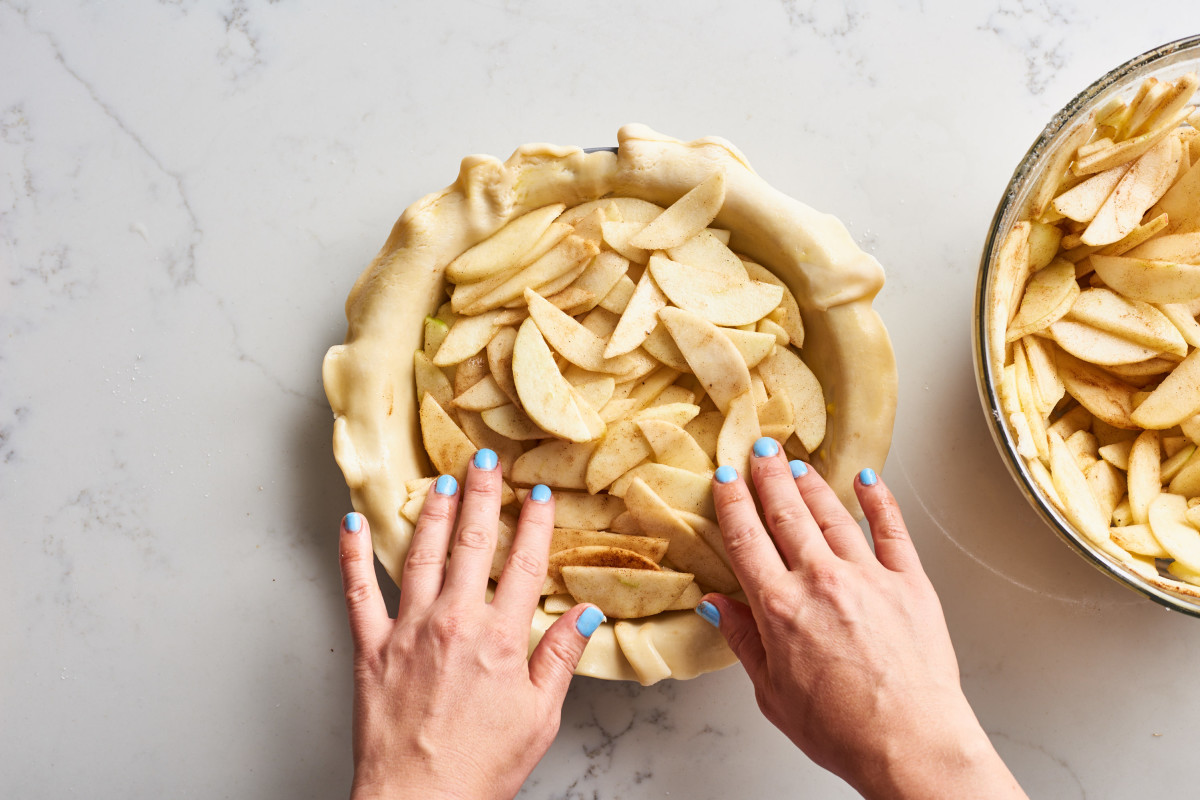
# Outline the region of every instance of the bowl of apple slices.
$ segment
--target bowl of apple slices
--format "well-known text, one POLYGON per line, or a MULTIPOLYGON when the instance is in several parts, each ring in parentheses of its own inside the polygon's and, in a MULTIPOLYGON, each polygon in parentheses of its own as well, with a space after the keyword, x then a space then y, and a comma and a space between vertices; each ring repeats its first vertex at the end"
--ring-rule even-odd
POLYGON ((1200 321, 1200 112, 1195 108, 1200 66, 1200 36, 1159 47, 1118 67, 1087 88, 1054 117, 1018 167, 997 210, 984 251, 978 285, 974 336, 979 390, 999 451, 1027 499, 1066 542, 1107 575, 1167 606, 1200 617, 1200 321))
POLYGON ((856 246, 840 222, 770 188, 731 144, 715 137, 684 143, 635 124, 618 132, 618 147, 592 150, 540 144, 522 146, 506 161, 470 155, 454 184, 415 203, 403 213, 378 256, 359 277, 347 299, 348 336, 326 354, 322 377, 334 415, 333 448, 357 509, 370 519, 377 558, 398 583, 416 519, 435 475, 450 474, 462 481, 473 452, 486 446, 499 454, 504 481, 493 576, 499 576, 511 545, 519 505, 533 486, 545 483, 555 491, 556 515, 542 602, 532 622, 531 648, 558 615, 578 602, 593 602, 609 619, 591 638, 577 674, 649 684, 668 677, 684 680, 735 661, 719 633, 691 612, 705 591, 739 592, 716 522, 710 483, 715 466, 729 463, 745 473, 753 440, 767 434, 822 473, 853 512, 852 476, 863 466, 882 467, 890 442, 896 399, 895 363, 886 330, 870 303, 884 282, 882 267, 856 246))

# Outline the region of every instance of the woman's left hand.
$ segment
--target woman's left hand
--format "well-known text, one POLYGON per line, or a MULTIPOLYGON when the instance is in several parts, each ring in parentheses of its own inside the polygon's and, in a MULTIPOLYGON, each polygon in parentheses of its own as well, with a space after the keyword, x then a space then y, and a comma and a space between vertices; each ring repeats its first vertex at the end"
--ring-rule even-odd
POLYGON ((354 798, 512 798, 550 745, 558 731, 561 709, 574 669, 591 634, 604 618, 594 606, 578 605, 553 623, 527 661, 530 626, 545 576, 555 505, 547 487, 537 487, 525 502, 509 556, 490 604, 485 595, 496 542, 502 479, 496 454, 482 449, 469 469, 461 511, 457 511, 458 488, 453 478, 442 475, 428 495, 405 561, 397 619, 389 618, 375 577, 370 531, 363 515, 349 514, 342 523, 340 547, 344 587, 354 645, 354 798))

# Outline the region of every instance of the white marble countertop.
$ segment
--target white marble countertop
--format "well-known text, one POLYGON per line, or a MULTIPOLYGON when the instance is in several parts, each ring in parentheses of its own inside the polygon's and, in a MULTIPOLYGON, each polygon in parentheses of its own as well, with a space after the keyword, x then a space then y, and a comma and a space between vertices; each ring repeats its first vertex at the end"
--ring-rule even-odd
MULTIPOLYGON (((1024 503, 994 451, 974 389, 969 329, 978 258, 990 217, 1012 169, 1051 113, 1106 69, 1183 34, 1195 7, 1175 0, 1134 12, 1129 4, 1000 0, 863 3, 768 2, 450 3, 175 1, 132 4, 0 0, 0 521, 6 553, 0 565, 0 797, 330 798, 345 794, 350 774, 349 650, 335 557, 335 526, 350 502, 330 452, 331 416, 318 378, 322 353, 344 336, 344 295, 408 203, 451 182, 466 153, 506 154, 525 141, 608 145, 620 124, 638 120, 680 138, 717 134, 734 141, 773 185, 841 218, 889 271, 878 305, 895 341, 902 401, 887 471, 947 612, 968 694, 1002 754, 1033 797, 1090 798, 1177 795, 1195 746, 1200 622, 1166 611, 1097 573, 1057 539, 1024 503)), ((737 667, 692 681, 648 688, 578 679, 567 702, 561 735, 521 796, 529 799, 849 797, 849 789, 808 762, 758 714, 745 674, 737 667)))

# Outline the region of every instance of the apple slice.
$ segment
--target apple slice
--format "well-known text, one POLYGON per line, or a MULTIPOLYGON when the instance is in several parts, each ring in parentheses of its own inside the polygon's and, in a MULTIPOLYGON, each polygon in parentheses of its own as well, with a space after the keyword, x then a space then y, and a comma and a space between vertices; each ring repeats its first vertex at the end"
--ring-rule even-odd
POLYGON ((475 316, 462 316, 452 326, 433 360, 434 364, 439 367, 452 366, 483 350, 495 333, 498 327, 497 318, 500 312, 493 311, 475 316))
POLYGON ((673 261, 728 277, 739 283, 747 281, 749 277, 748 272, 741 259, 710 231, 703 231, 678 246, 667 248, 667 255, 673 261))
POLYGON ((1154 535, 1148 524, 1135 524, 1126 526, 1114 526, 1110 528, 1110 536, 1116 544, 1129 552, 1153 558, 1172 558, 1170 552, 1165 549, 1154 535))
POLYGON ((418 400, 424 397, 426 393, 432 394, 443 408, 449 407, 453 401, 453 390, 449 380, 441 369, 435 366, 423 350, 416 350, 414 354, 414 381, 418 400))
POLYGON ((1074 525, 1094 544, 1112 547, 1108 521, 1088 486, 1086 478, 1063 441, 1056 433, 1049 433, 1050 469, 1052 480, 1059 497, 1063 503, 1063 512, 1074 525))
POLYGON ((466 391, 453 400, 454 405, 461 409, 480 411, 486 410, 510 403, 508 396, 504 393, 491 375, 487 375, 466 391))
POLYGON ((653 452, 654 459, 659 463, 702 474, 711 474, 715 468, 712 462, 700 447, 696 440, 679 425, 664 420, 644 419, 636 423, 653 452))
MULTIPOLYGON (((521 296, 527 287, 540 287, 552 286, 552 281, 573 272, 577 275, 599 251, 597 243, 572 234, 540 258, 507 278, 499 285, 475 299, 473 291, 459 303, 459 294, 472 284, 457 286, 451 301, 456 312, 467 314, 477 314, 499 307, 521 296)), ((545 291, 549 295, 563 287, 558 287, 545 291)))
POLYGON ((1163 197, 1176 176, 1181 155, 1181 146, 1178 137, 1166 136, 1135 161, 1122 177, 1081 236, 1082 243, 1093 246, 1109 244, 1120 240, 1136 228, 1147 210, 1163 197))
POLYGON ((1148 520, 1148 510, 1151 503, 1161 491, 1161 462, 1160 439, 1157 431, 1148 430, 1142 432, 1135 440, 1130 450, 1128 461, 1128 493, 1132 517, 1136 524, 1145 524, 1148 520))
POLYGON ((722 332, 731 340, 740 353, 748 368, 752 369, 771 353, 777 343, 775 335, 730 328, 721 328, 722 332))
POLYGON ((460 409, 458 413, 460 427, 476 449, 487 448, 497 453, 502 471, 506 478, 510 477, 513 466, 523 451, 521 442, 510 439, 496 432, 483 421, 481 413, 460 409))
POLYGON ((594 604, 608 617, 614 619, 629 619, 651 616, 662 612, 676 600, 693 580, 693 576, 687 573, 630 569, 615 567, 567 566, 562 568, 562 578, 569 592, 576 601, 594 604))
POLYGON ((1006 363, 1006 347, 1008 327, 1018 310, 1018 304, 1027 279, 1030 223, 1022 220, 1013 226, 997 254, 994 277, 990 280, 990 292, 987 297, 989 351, 988 356, 993 372, 999 376, 1006 363))
POLYGON ((498 434, 514 441, 532 441, 546 438, 549 434, 529 417, 525 412, 513 404, 510 403, 481 412, 481 416, 486 426, 498 434))
POLYGON ((711 477, 664 465, 650 462, 639 465, 622 476, 610 488, 609 493, 622 498, 635 479, 641 478, 653 492, 673 509, 692 512, 712 519, 716 519, 710 483, 711 477))
POLYGON ((665 326, 656 324, 656 326, 642 344, 643 349, 653 357, 666 366, 680 372, 688 372, 692 370, 673 339, 667 331, 665 326))
POLYGON ((625 495, 627 508, 639 526, 647 535, 667 539, 670 543, 666 557, 676 566, 693 574, 698 582, 714 591, 733 592, 739 590, 738 582, 729 568, 721 559, 676 512, 641 479, 633 479, 625 495))
POLYGON ((776 347, 771 355, 760 363, 757 368, 771 394, 786 394, 793 408, 796 421, 796 435, 806 450, 813 454, 824 438, 826 427, 826 403, 820 383, 805 363, 788 348, 776 347))
POLYGON ((1100 506, 1102 512, 1106 519, 1111 519, 1112 513, 1125 495, 1127 482, 1125 476, 1111 464, 1106 461, 1100 460, 1090 465, 1085 471, 1085 475, 1089 488, 1100 506))
POLYGON ((581 407, 575 401, 571 386, 560 372, 552 353, 533 319, 526 319, 519 330, 514 345, 512 366, 514 383, 526 413, 540 427, 560 438, 578 442, 591 441, 594 437, 592 432, 597 425, 602 429, 604 424, 590 407, 581 407), (590 422, 584 417, 595 417, 590 422))
MULTIPOLYGON (((1186 345, 1193 347, 1200 347, 1200 325, 1185 304, 1161 304, 1157 309, 1166 317, 1179 333, 1186 345)), ((1186 353, 1175 353, 1182 356, 1186 353)))
POLYGON ((487 363, 491 374, 499 387, 515 405, 521 403, 512 374, 513 351, 517 335, 516 329, 509 327, 499 329, 487 345, 487 363))
POLYGON ((783 287, 757 281, 736 282, 733 278, 675 262, 655 253, 650 259, 649 270, 665 295, 679 308, 693 312, 715 324, 732 327, 756 323, 778 306, 782 298, 783 287))
POLYGON ((419 416, 423 444, 433 466, 439 473, 453 476, 460 484, 464 486, 468 466, 477 448, 440 405, 430 392, 421 399, 419 416))
POLYGON ((564 204, 558 203, 545 206, 529 212, 511 221, 487 238, 464 252, 448 265, 446 272, 447 279, 455 283, 464 283, 482 279, 518 266, 559 215, 565 208, 564 204))
POLYGON ((1063 216, 1079 222, 1088 222, 1093 219, 1132 164, 1126 163, 1094 175, 1054 199, 1052 207, 1063 216))
POLYGON ((669 540, 639 535, 630 535, 605 531, 599 531, 583 529, 572 529, 556 527, 552 532, 549 548, 549 554, 580 547, 591 546, 614 547, 632 551, 658 564, 666 554, 669 546, 669 540))
MULTIPOLYGON (((602 531, 608 529, 616 518, 625 512, 624 502, 619 498, 607 495, 593 495, 580 492, 566 491, 556 491, 554 495, 555 499, 555 516, 554 523, 557 528, 585 529, 602 531)), ((524 502, 530 490, 523 488, 519 488, 514 491, 519 501, 524 502)))
POLYGON ((1076 357, 1093 364, 1106 365, 1137 363, 1157 356, 1158 352, 1122 337, 1080 322, 1062 319, 1050 325, 1050 333, 1061 348, 1076 357))
POLYGON ((651 251, 635 247, 630 244, 630 240, 646 227, 646 223, 607 220, 602 223, 602 231, 604 242, 615 251, 629 261, 645 265, 650 255, 651 251))
POLYGON ((733 398, 750 389, 750 376, 744 360, 730 338, 724 335, 715 325, 696 314, 679 308, 665 307, 659 311, 659 318, 672 336, 692 371, 721 411, 726 411, 733 398))
POLYGON ((1159 494, 1150 505, 1148 514, 1150 527, 1156 539, 1176 560, 1192 571, 1200 571, 1200 532, 1187 521, 1187 500, 1179 495, 1167 492, 1159 494))
POLYGON ((1076 279, 1074 265, 1063 259, 1058 259, 1032 275, 1021 299, 1020 306, 1008 329, 1007 342, 1013 342, 1030 333, 1044 329, 1067 313, 1073 305, 1073 300, 1080 292, 1076 279))
POLYGON ((1200 266, 1119 256, 1103 256, 1096 254, 1090 259, 1098 276, 1110 287, 1126 297, 1151 303, 1184 303, 1200 297, 1200 266))
POLYGON ((1067 392, 1099 419, 1117 428, 1131 429, 1139 426, 1132 421, 1134 388, 1104 370, 1080 360, 1062 351, 1056 353, 1056 363, 1067 392))
POLYGON ((751 451, 754 442, 762 436, 756 405, 752 392, 746 392, 731 401, 718 438, 717 451, 717 463, 733 466, 740 475, 748 476, 751 451))
POLYGON ((569 591, 561 578, 563 567, 578 566, 607 567, 635 570, 646 570, 656 572, 662 569, 656 562, 635 551, 619 547, 590 545, 571 548, 552 553, 549 557, 547 574, 541 592, 544 596, 569 591))
POLYGON ((585 489, 587 465, 596 447, 594 442, 581 443, 558 440, 549 440, 521 454, 513 465, 511 479, 516 483, 533 485, 541 483, 555 488, 574 489, 585 489))
POLYGON ((1179 330, 1163 312, 1147 303, 1125 298, 1108 289, 1089 289, 1082 292, 1076 300, 1067 316, 1068 320, 1083 323, 1151 349, 1158 353, 1169 353, 1182 358, 1187 354, 1187 344, 1179 330))
MULTIPOLYGON (((1185 233, 1157 236, 1130 250, 1125 254, 1131 258, 1189 264, 1200 264, 1200 232, 1185 233)), ((1192 170, 1200 182, 1200 164, 1192 170)))
POLYGON ((667 299, 647 269, 642 275, 603 351, 604 357, 611 358, 627 353, 640 346, 658 325, 657 312, 667 305, 667 299))
POLYGON ((1179 424, 1200 410, 1200 350, 1193 350, 1131 414, 1132 422, 1141 427, 1151 429, 1166 429, 1179 424))
POLYGON ((653 455, 651 448, 634 421, 627 419, 611 424, 598 444, 587 465, 585 476, 585 485, 588 491, 594 494, 610 486, 611 483, 653 455))
POLYGON ((525 289, 524 298, 528 305, 530 315, 547 343, 571 363, 583 369, 598 372, 623 373, 633 365, 630 359, 606 359, 605 354, 605 342, 573 318, 554 306, 532 289, 525 289))
POLYGON ((776 285, 784 289, 780 304, 767 317, 778 323, 788 334, 790 342, 796 348, 803 347, 805 336, 803 321, 797 301, 784 282, 768 269, 759 264, 743 260, 743 265, 751 279, 776 285))
POLYGON ((646 250, 662 250, 680 245, 707 228, 720 211, 725 195, 725 175, 723 170, 714 173, 680 198, 629 240, 629 245, 646 250))

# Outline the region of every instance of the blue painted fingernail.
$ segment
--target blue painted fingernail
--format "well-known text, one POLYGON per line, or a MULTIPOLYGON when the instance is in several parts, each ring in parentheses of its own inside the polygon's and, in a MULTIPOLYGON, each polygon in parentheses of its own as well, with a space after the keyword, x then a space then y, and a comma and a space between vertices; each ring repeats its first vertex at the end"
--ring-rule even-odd
POLYGON ((584 638, 589 638, 595 631, 605 620, 605 616, 596 606, 589 606, 581 613, 576 622, 576 629, 584 638))
POLYGON ((789 465, 793 478, 798 478, 808 473, 808 467, 802 460, 790 460, 789 465))
POLYGON ((761 437, 754 442, 753 449, 754 456, 761 458, 775 456, 778 451, 778 446, 774 439, 767 437, 761 437))
POLYGON ((716 606, 707 601, 702 601, 696 606, 695 611, 699 616, 712 625, 719 628, 720 622, 720 613, 716 606))
POLYGON ((350 512, 345 517, 343 523, 345 528, 348 532, 355 533, 361 530, 363 519, 361 515, 356 512, 350 512))
POLYGON ((859 481, 864 486, 874 486, 877 482, 877 476, 873 469, 869 468, 864 468, 859 474, 859 481))
POLYGON ((715 477, 718 483, 727 484, 733 481, 737 478, 737 471, 731 466, 726 465, 724 466, 718 467, 715 473, 715 477))
POLYGON ((437 480, 434 487, 436 493, 445 496, 453 496, 457 491, 458 485, 456 479, 450 475, 440 475, 437 480))
POLYGON ((552 495, 551 489, 547 486, 543 484, 538 484, 533 487, 530 493, 530 498, 535 502, 544 504, 549 501, 552 495))
POLYGON ((498 460, 497 454, 492 449, 484 448, 477 451, 474 457, 474 465, 477 469, 484 470, 490 470, 496 467, 498 460))

